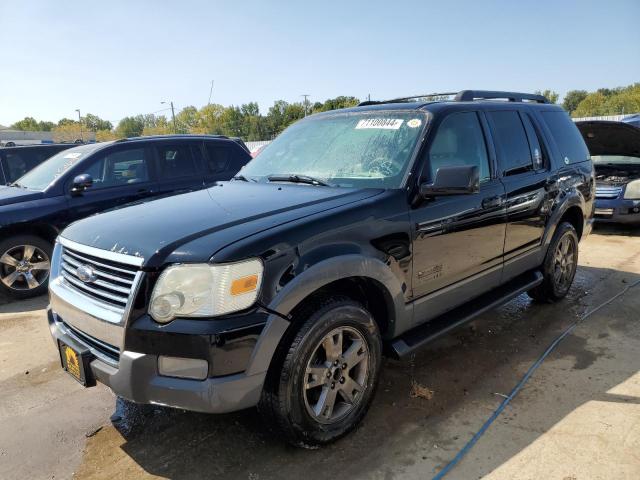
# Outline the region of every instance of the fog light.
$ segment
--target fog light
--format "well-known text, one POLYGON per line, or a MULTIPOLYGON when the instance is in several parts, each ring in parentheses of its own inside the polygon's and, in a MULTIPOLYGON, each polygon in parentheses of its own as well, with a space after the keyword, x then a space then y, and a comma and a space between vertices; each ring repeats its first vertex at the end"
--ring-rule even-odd
POLYGON ((160 375, 164 376, 202 380, 206 378, 208 373, 208 364, 207 360, 165 356, 158 356, 158 368, 160 375))

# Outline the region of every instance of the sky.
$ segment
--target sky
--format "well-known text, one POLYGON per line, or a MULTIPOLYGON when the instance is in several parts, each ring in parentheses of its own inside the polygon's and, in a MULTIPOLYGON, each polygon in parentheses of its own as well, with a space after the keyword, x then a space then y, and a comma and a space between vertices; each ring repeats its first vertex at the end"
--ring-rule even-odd
POLYGON ((640 81, 640 0, 578 1, 538 0, 500 1, 455 0, 441 1, 273 1, 245 0, 223 1, 121 1, 93 2, 62 0, 0 1, 0 124, 7 126, 27 116, 56 122, 63 117, 76 118, 75 108, 117 123, 124 116, 149 113, 168 114, 162 101, 173 101, 177 110, 191 104, 199 108, 207 103, 213 79, 212 102, 228 105, 257 101, 264 114, 275 100, 300 101, 306 93, 312 103, 340 95, 377 99, 463 89, 484 89, 526 91, 552 89, 563 95, 567 90, 622 86, 640 81))

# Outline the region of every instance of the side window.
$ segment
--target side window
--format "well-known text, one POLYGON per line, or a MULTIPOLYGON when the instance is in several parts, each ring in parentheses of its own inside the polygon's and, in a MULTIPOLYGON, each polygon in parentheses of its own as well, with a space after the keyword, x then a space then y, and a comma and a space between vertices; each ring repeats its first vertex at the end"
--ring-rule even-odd
POLYGON ((542 141, 538 130, 530 116, 527 114, 522 114, 521 118, 525 127, 529 141, 530 149, 533 160, 534 170, 540 170, 546 168, 549 164, 547 152, 542 141))
POLYGON ((183 143, 181 144, 168 144, 157 147, 158 159, 158 174, 160 180, 166 180, 192 176, 196 176, 198 172, 189 143, 183 143))
POLYGON ((590 155, 583 138, 578 129, 571 120, 566 112, 560 111, 544 111, 541 114, 550 131, 553 138, 559 150, 565 164, 581 162, 589 159, 590 155))
POLYGON ((216 174, 220 174, 228 171, 233 161, 233 155, 231 150, 228 146, 217 145, 213 143, 206 144, 207 160, 205 163, 205 170, 207 175, 216 174))
POLYGON ((438 169, 446 166, 475 165, 479 167, 481 181, 490 178, 490 172, 486 145, 481 125, 475 112, 464 112, 448 115, 440 125, 430 146, 428 156, 430 172, 429 179, 433 180, 438 169))
POLYGON ((529 170, 533 170, 533 161, 529 144, 523 123, 519 114, 517 111, 495 111, 487 113, 492 125, 494 132, 494 136, 498 149, 498 156, 501 167, 505 175, 517 174, 529 170))
POLYGON ((144 148, 120 150, 113 152, 108 152, 93 163, 81 173, 87 173, 91 175, 93 179, 93 184, 90 190, 140 183, 148 181, 148 173, 147 162, 144 148))

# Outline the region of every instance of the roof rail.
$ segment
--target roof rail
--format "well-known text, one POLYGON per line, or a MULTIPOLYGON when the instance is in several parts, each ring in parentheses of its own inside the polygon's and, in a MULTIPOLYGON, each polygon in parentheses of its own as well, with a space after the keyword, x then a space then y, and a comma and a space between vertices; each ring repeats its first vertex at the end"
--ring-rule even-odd
POLYGON ((457 93, 457 94, 453 101, 470 101, 496 99, 505 99, 511 102, 523 102, 525 100, 538 103, 550 103, 548 99, 542 95, 516 92, 496 91, 474 90, 464 90, 457 93))
POLYGON ((516 92, 475 90, 465 90, 458 92, 452 92, 434 93, 410 96, 378 101, 371 100, 362 102, 357 106, 363 106, 390 103, 398 103, 407 102, 414 99, 427 98, 436 98, 435 102, 442 99, 436 97, 455 96, 452 100, 460 102, 465 101, 485 100, 494 99, 503 99, 512 102, 519 102, 528 101, 538 103, 550 103, 548 99, 542 95, 516 92))
POLYGON ((229 139, 229 137, 224 135, 204 134, 160 134, 158 135, 152 135, 132 137, 128 137, 122 138, 115 140, 115 142, 125 142, 133 140, 163 139, 180 138, 210 138, 225 139, 229 139))

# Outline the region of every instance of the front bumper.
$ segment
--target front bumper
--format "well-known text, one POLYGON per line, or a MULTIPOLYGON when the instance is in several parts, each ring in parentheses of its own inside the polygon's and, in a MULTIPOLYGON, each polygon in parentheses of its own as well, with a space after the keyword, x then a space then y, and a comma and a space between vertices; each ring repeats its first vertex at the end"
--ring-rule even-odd
POLYGON ((640 224, 640 200, 629 200, 620 198, 618 199, 596 199, 595 206, 595 220, 600 223, 640 224))
POLYGON ((91 373, 95 379, 111 388, 115 394, 137 403, 155 404, 208 413, 224 413, 256 406, 259 400, 267 370, 252 374, 246 372, 220 377, 195 380, 160 376, 157 367, 158 355, 123 350, 120 354, 117 362, 103 355, 67 326, 50 308, 48 315, 49 328, 56 344, 58 340, 79 351, 90 350, 94 357, 90 364, 91 373))

